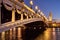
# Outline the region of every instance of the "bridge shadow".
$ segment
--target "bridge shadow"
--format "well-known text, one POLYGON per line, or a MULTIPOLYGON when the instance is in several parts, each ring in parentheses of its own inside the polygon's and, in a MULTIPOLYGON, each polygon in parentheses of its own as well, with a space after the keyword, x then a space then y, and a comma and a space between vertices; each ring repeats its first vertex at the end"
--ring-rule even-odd
POLYGON ((44 32, 44 30, 46 30, 44 26, 44 23, 41 21, 35 21, 37 22, 33 22, 25 25, 26 27, 25 31, 24 32, 23 34, 22 32, 22 36, 23 40, 34 40, 36 37, 44 32))

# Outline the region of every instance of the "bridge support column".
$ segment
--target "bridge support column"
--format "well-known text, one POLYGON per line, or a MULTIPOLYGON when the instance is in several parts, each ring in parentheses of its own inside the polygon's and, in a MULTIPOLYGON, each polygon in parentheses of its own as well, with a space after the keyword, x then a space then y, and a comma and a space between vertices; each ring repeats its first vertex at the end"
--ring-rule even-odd
POLYGON ((28 20, 28 16, 27 14, 27 18, 28 20))
POLYGON ((12 13, 12 22, 15 22, 15 10, 13 8, 12 13))
POLYGON ((31 17, 33 16, 29 15, 30 18, 33 18, 31 17))
POLYGON ((33 14, 32 17, 35 18, 35 14, 33 14))
POLYGON ((21 14, 21 20, 23 20, 23 14, 21 14))
POLYGON ((24 14, 27 18, 28 20, 28 16, 25 12, 24 14))
POLYGON ((36 18, 35 14, 33 17, 34 18, 36 18))

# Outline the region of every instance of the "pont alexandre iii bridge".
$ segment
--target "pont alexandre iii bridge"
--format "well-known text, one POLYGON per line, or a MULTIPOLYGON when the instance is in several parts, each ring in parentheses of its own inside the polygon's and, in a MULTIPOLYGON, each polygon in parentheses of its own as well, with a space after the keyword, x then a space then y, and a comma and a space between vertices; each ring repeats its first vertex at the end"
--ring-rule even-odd
MULTIPOLYGON (((43 14, 42 10, 41 12, 37 12, 37 13, 32 9, 25 4, 15 0, 2 0, 2 3, 6 10, 11 11, 12 15, 11 14, 12 18, 11 16, 11 21, 1 24, 0 25, 0 32, 6 31, 19 26, 23 26, 26 24, 38 21, 40 21, 46 24, 43 26, 47 27, 45 26, 49 27, 49 19, 47 19, 47 17, 43 14), (15 20, 16 13, 20 15, 19 18, 21 19, 15 20)), ((1 7, 3 6, 1 5, 0 5, 1 7)), ((1 11, 1 13, 2 13, 2 12, 1 11)), ((8 12, 8 14, 9 14, 9 13, 8 12)), ((2 21, 2 20, 1 19, 1 21, 2 21)), ((26 27, 24 27, 24 28, 25 28, 26 27)))

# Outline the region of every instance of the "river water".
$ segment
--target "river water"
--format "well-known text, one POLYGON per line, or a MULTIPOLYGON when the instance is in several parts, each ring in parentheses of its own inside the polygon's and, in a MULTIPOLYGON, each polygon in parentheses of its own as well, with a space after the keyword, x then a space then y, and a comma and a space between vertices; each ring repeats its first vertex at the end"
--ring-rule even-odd
POLYGON ((47 28, 47 30, 43 32, 44 33, 40 35, 34 40, 60 40, 60 28, 47 28))
MULTIPOLYGON (((39 34, 37 37, 35 37, 34 39, 29 39, 28 37, 26 37, 26 35, 24 35, 27 39, 25 39, 25 40, 60 40, 60 28, 46 28, 46 30, 39 34)), ((20 30, 21 28, 18 28, 17 30, 14 28, 14 30, 11 29, 8 31, 0 33, 0 40, 24 40, 23 37, 21 37, 22 36, 20 32, 22 31, 20 30), (14 31, 12 32, 12 31, 14 31), (17 32, 16 31, 17 31, 17 32)), ((31 34, 29 34, 30 36, 31 34)), ((24 34, 24 33, 23 34, 24 34)))

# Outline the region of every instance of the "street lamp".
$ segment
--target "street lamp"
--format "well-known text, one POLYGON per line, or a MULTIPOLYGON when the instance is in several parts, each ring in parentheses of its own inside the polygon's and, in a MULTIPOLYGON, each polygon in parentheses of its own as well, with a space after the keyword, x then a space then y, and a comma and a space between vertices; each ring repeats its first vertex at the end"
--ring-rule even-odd
POLYGON ((30 2, 31 7, 32 9, 33 1, 32 0, 30 2))
POLYGON ((35 9, 38 10, 38 6, 35 6, 35 9))
POLYGON ((35 6, 36 14, 38 10, 38 6, 35 6))
POLYGON ((40 13, 40 10, 37 11, 40 13))

